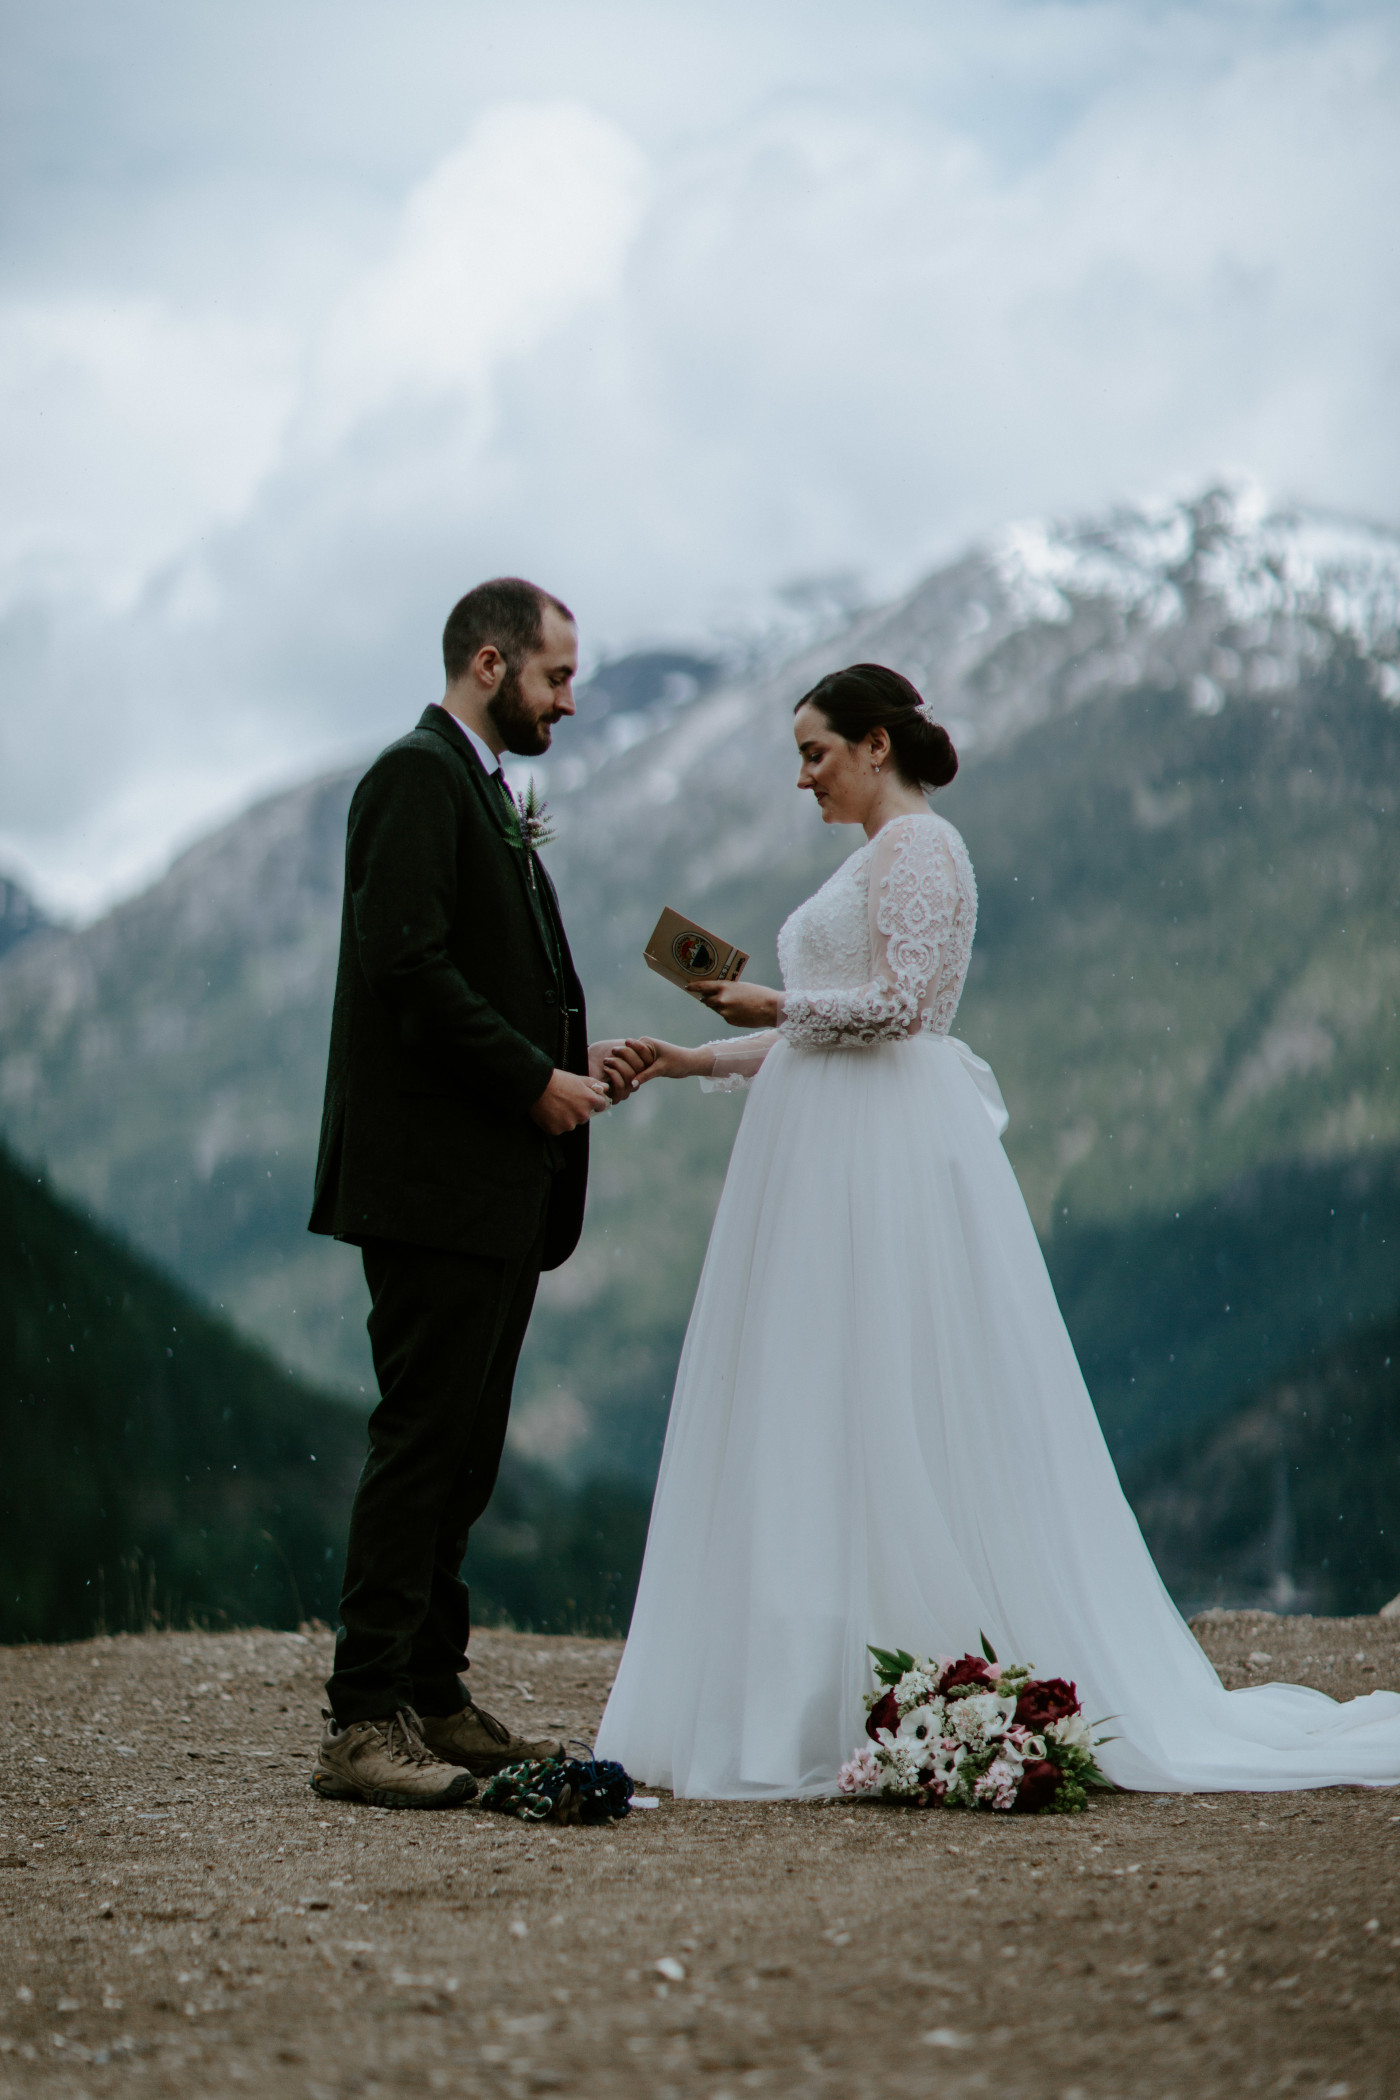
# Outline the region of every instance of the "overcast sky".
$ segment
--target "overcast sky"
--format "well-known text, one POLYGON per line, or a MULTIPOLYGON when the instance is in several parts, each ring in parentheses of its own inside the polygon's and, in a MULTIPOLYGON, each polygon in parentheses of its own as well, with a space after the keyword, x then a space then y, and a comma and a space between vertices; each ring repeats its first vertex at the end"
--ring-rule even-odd
POLYGON ((851 569, 884 594, 1007 518, 1189 488, 1221 470, 1257 475, 1273 494, 1394 519, 1400 499, 1399 9, 1385 4, 772 0, 4 0, 0 326, 0 861, 59 911, 90 914, 255 793, 387 742, 441 689, 438 632, 453 598, 486 573, 523 570, 574 604, 588 654, 734 626, 793 578, 851 569))

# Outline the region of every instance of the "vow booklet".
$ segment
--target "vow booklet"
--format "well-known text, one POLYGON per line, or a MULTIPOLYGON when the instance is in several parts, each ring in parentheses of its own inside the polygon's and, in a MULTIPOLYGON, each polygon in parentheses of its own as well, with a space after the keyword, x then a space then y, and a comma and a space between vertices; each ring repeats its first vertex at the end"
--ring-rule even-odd
POLYGON ((748 955, 668 907, 662 913, 643 953, 648 967, 683 989, 702 979, 737 980, 749 960, 748 955))

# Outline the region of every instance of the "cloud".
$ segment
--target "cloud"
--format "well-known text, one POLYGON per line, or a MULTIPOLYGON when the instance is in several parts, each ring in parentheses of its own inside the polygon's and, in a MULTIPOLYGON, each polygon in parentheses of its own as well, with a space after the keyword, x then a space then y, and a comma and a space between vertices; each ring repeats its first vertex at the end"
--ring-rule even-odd
POLYGON ((287 342, 274 329, 180 312, 150 297, 107 299, 81 295, 46 301, 15 301, 0 310, 0 590, 10 605, 37 590, 77 587, 119 614, 160 566, 177 557, 213 522, 242 516, 276 461, 293 399, 287 342))
MULTIPOLYGON (((444 92, 415 160, 406 105, 377 133, 343 76, 342 164, 331 181, 323 108, 315 169, 296 163, 290 115, 260 182, 243 194, 224 168, 207 191, 193 142, 189 198, 133 199, 146 283, 115 289, 86 252, 10 295, 0 356, 0 607, 0 850, 60 905, 90 910, 250 793, 387 740, 440 688, 435 639, 452 598, 484 572, 533 572, 577 606, 592 647, 749 617, 794 573, 856 568, 886 589, 1003 520, 1251 469, 1276 492, 1381 514, 1393 507, 1400 446, 1393 410, 1400 285, 1387 204, 1400 176, 1396 26, 1384 12, 992 5, 982 12, 886 3, 868 36, 822 6, 751 18, 722 6, 671 34, 653 10, 604 13, 486 10, 505 57, 452 43, 454 13, 410 5, 395 16, 420 68, 499 85, 456 136, 444 92), (548 50, 571 98, 530 96, 528 53, 548 50)), ((41 252, 97 205, 58 201, 41 252)))
POLYGON ((516 105, 487 112, 466 143, 447 155, 407 199, 390 254, 354 285, 333 315, 313 359, 305 411, 312 447, 329 451, 374 412, 461 397, 483 406, 491 377, 505 360, 524 355, 576 308, 611 291, 642 213, 643 156, 617 129, 586 110, 564 105, 516 105))

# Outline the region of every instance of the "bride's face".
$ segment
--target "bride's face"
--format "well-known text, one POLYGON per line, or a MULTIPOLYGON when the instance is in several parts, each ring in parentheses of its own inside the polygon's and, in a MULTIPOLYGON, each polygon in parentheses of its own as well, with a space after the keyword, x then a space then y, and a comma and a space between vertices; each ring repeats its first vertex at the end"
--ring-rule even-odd
POLYGON ((816 707, 807 704, 794 716, 794 732, 800 758, 798 788, 813 792, 825 824, 863 823, 879 786, 880 776, 875 773, 870 738, 854 746, 839 735, 816 707))

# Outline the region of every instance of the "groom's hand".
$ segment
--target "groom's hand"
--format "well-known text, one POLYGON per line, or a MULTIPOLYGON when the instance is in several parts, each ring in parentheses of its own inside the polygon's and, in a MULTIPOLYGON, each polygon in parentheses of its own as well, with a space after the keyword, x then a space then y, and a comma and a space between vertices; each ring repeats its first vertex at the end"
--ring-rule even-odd
POLYGON ((562 1136, 587 1123, 593 1115, 607 1108, 609 1104, 608 1089, 600 1080, 555 1068, 545 1090, 530 1107, 529 1114, 536 1124, 551 1135, 562 1136))
POLYGON ((603 1082, 613 1103, 618 1103, 627 1099, 652 1060, 653 1054, 645 1040, 598 1040, 589 1046, 588 1059, 589 1077, 603 1082))

